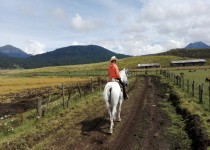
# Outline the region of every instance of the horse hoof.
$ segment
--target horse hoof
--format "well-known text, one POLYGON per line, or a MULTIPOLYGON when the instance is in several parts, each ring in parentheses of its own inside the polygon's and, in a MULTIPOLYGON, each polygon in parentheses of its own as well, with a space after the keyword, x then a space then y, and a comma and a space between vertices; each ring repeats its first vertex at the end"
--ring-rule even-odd
POLYGON ((112 132, 114 131, 109 131, 110 134, 114 133, 112 132))
POLYGON ((121 122, 121 117, 120 119, 116 119, 115 122, 121 122))

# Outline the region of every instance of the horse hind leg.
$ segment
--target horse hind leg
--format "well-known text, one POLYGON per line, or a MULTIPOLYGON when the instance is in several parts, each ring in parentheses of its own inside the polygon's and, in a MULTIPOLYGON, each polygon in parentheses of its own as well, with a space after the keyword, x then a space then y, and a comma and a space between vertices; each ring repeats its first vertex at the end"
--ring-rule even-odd
POLYGON ((112 108, 107 100, 106 105, 108 112, 108 113, 111 117, 111 112, 112 108))
POLYGON ((113 121, 113 117, 110 117, 110 129, 109 133, 113 133, 114 122, 113 121))
POLYGON ((112 107, 112 110, 110 114, 110 131, 108 132, 113 133, 114 121, 116 118, 116 107, 112 107))
POLYGON ((122 100, 120 100, 119 103, 119 105, 117 113, 117 121, 121 122, 119 121, 121 121, 121 115, 120 117, 121 112, 122 100))

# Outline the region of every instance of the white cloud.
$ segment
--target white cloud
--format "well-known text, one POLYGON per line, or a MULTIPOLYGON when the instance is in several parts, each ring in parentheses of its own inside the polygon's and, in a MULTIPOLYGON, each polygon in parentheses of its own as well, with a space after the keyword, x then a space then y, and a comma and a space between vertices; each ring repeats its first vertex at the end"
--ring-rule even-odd
POLYGON ((169 48, 167 49, 176 48, 182 48, 186 46, 185 44, 184 46, 185 42, 180 40, 180 41, 173 40, 169 40, 168 43, 166 43, 165 47, 169 48))
POLYGON ((163 46, 159 44, 154 44, 156 45, 143 45, 141 49, 140 47, 140 55, 153 54, 157 53, 164 52, 164 47, 163 46))
POLYGON ((134 0, 130 1, 124 0, 110 0, 106 1, 102 0, 88 0, 84 2, 63 0, 63 2, 46 0, 47 1, 36 1, 36 5, 32 2, 23 0, 13 1, 4 1, 0 6, 0 16, 1 22, 0 27, 1 31, 0 40, 2 45, 13 44, 24 49, 29 53, 38 54, 48 49, 52 49, 69 45, 82 45, 94 44, 102 46, 118 53, 134 55, 141 55, 166 51, 172 48, 180 48, 185 46, 190 43, 200 41, 210 44, 210 27, 210 22, 210 0, 134 0), (28 39, 36 39, 43 42, 30 41, 23 43, 28 39), (35 6, 40 6, 39 8, 35 6))
POLYGON ((189 0, 184 0, 186 1, 180 0, 175 0, 177 1, 171 0, 149 0, 148 2, 144 4, 144 6, 140 11, 139 17, 139 21, 145 21, 149 22, 153 22, 153 23, 158 21, 159 22, 163 21, 163 22, 167 21, 178 20, 178 21, 188 19, 193 17, 196 16, 208 15, 209 4, 208 0, 193 0, 195 1, 189 0))
POLYGON ((29 40, 25 42, 26 45, 24 50, 26 53, 34 55, 44 53, 45 51, 44 52, 45 44, 43 44, 39 42, 31 40, 29 40))
POLYGON ((108 49, 116 53, 118 53, 130 55, 135 55, 133 56, 140 55, 144 55, 153 53, 157 53, 162 52, 164 51, 164 47, 158 44, 154 44, 152 45, 145 43, 141 41, 130 39, 126 39, 128 40, 119 41, 121 40, 111 40, 97 41, 96 43, 99 45, 103 46, 103 47, 108 49))
POLYGON ((70 25, 72 29, 79 31, 88 31, 93 30, 96 26, 96 24, 95 23, 88 20, 84 20, 79 14, 75 14, 77 15, 73 18, 72 17, 71 23, 70 25))
POLYGON ((69 44, 71 45, 84 45, 84 43, 78 41, 74 41, 69 44))

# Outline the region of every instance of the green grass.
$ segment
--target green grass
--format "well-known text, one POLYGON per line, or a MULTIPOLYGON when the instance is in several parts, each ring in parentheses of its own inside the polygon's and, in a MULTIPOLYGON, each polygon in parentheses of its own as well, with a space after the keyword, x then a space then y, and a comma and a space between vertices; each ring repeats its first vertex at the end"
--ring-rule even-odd
MULTIPOLYGON (((0 70, 0 76, 26 77, 53 76, 57 76, 55 77, 63 76, 67 77, 72 76, 80 76, 87 77, 92 76, 95 74, 100 73, 104 76, 107 76, 107 69, 109 65, 109 61, 105 62, 93 64, 77 65, 66 66, 50 67, 39 68, 35 69, 19 70, 0 70)), ((77 105, 72 103, 72 107, 68 110, 64 110, 57 108, 53 111, 48 113, 46 119, 41 119, 40 121, 34 118, 30 121, 25 120, 21 126, 14 129, 14 131, 6 133, 0 132, 0 147, 4 141, 17 141, 20 145, 24 146, 24 138, 28 135, 28 131, 34 134, 33 136, 39 138, 42 134, 46 134, 52 128, 47 128, 46 125, 57 127, 59 126, 59 123, 55 120, 59 120, 58 114, 64 113, 71 114, 70 112, 76 108, 82 109, 83 105, 86 105, 86 103, 91 104, 92 102, 88 100, 83 103, 77 105), (49 119, 54 120, 53 124, 48 125, 49 119), (18 141, 19 138, 20 140, 23 136, 23 140, 18 141), (36 133, 41 130, 43 132, 36 133), (40 124, 44 126, 40 127, 40 124)), ((197 97, 193 98, 186 91, 179 88, 175 86, 176 90, 178 91, 181 98, 182 103, 182 107, 188 108, 192 113, 199 114, 204 122, 204 125, 210 135, 210 125, 206 121, 210 116, 208 108, 208 94, 207 89, 209 84, 204 82, 205 77, 210 77, 210 70, 208 69, 205 71, 204 69, 199 71, 194 72, 190 72, 184 68, 173 68, 170 70, 179 75, 181 71, 184 73, 185 79, 189 79, 190 81, 195 80, 196 85, 203 83, 204 85, 204 103, 199 105, 197 97)), ((163 67, 170 67, 170 60, 182 60, 187 58, 178 57, 174 56, 137 56, 135 57, 126 58, 118 60, 118 65, 120 70, 124 68, 136 69, 138 64, 145 63, 159 63, 163 67)), ((146 70, 150 74, 157 75, 156 69, 146 70)), ((24 115, 27 119, 27 116, 31 116, 35 115, 35 112, 28 112, 24 115)), ((140 74, 145 74, 146 69, 141 69, 140 74)), ((198 69, 200 67, 187 67, 190 69, 194 69, 194 68, 198 69)), ((207 65, 209 65, 210 60, 207 60, 207 65)), ((0 121, 1 124, 5 123, 4 121, 0 121)), ((43 141, 43 145, 47 141, 43 141)), ((89 98, 91 99, 96 100, 95 98, 89 98)), ((50 136, 49 139, 50 142, 50 136)), ((41 142, 40 145, 41 148, 41 142)))
MULTIPOLYGON (((13 70, 4 70, 0 71, 0 76, 2 75, 25 76, 32 76, 30 77, 37 76, 72 76, 76 75, 86 76, 93 75, 96 73, 100 73, 103 75, 107 75, 107 71, 110 61, 109 63, 109 59, 107 62, 96 63, 92 64, 74 65, 61 66, 51 67, 46 67, 34 69, 13 70)), ((159 63, 163 67, 169 67, 170 65, 170 61, 173 60, 177 60, 184 59, 184 58, 173 56, 134 56, 136 57, 131 57, 123 59, 119 59, 118 62, 119 69, 128 68, 132 69, 133 68, 137 68, 137 65, 143 63, 159 63)))
MULTIPOLYGON (((56 102, 52 103, 51 104, 49 112, 48 112, 44 118, 38 119, 36 116, 36 111, 34 110, 24 113, 24 120, 21 124, 18 114, 13 120, 18 123, 15 125, 20 124, 16 127, 12 127, 14 128, 13 132, 6 132, 5 130, 1 130, 0 135, 0 149, 2 149, 3 145, 1 144, 9 142, 14 147, 12 148, 21 149, 28 149, 35 145, 34 149, 38 149, 43 146, 43 145, 51 142, 52 135, 56 133, 57 134, 64 132, 65 131, 61 129, 71 125, 78 121, 78 118, 83 118, 87 117, 85 113, 81 113, 88 105, 91 109, 92 108, 91 106, 95 103, 101 100, 99 91, 95 91, 93 94, 87 95, 79 99, 72 100, 70 104, 70 108, 63 109, 59 102, 62 100, 57 100, 56 102), (78 117, 78 113, 80 114, 78 117), (38 143, 36 143, 37 141, 38 139, 38 143)), ((6 119, 8 120, 1 121, 1 126, 3 126, 6 122, 8 126, 9 122, 11 122, 11 119, 6 119)), ((74 132, 75 139, 79 134, 80 136, 80 130, 74 132)))
POLYGON ((184 87, 182 87, 182 90, 189 96, 193 95, 192 94, 192 85, 191 87, 193 80, 195 83, 195 94, 194 99, 192 96, 193 101, 200 104, 200 106, 202 106, 204 110, 209 110, 210 113, 210 105, 209 94, 210 90, 209 88, 210 84, 207 82, 205 82, 206 77, 210 77, 210 69, 200 69, 199 71, 197 68, 195 72, 189 72, 189 70, 185 70, 169 71, 176 74, 177 75, 181 74, 179 73, 184 73, 184 87), (199 85, 203 85, 203 103, 199 103, 199 85), (187 79, 189 82, 189 92, 187 92, 187 79))
POLYGON ((161 109, 166 113, 168 117, 171 122, 169 127, 166 128, 165 133, 167 135, 170 137, 174 137, 171 139, 175 139, 177 140, 173 141, 172 149, 176 149, 176 146, 179 145, 181 149, 190 149, 191 141, 188 136, 184 129, 185 127, 185 122, 182 117, 181 115, 177 115, 175 108, 172 106, 171 102, 167 101, 163 102, 160 102, 159 104, 161 109))
MULTIPOLYGON (((210 113, 208 100, 208 96, 206 94, 204 97, 203 104, 199 103, 198 98, 198 96, 192 97, 191 91, 187 92, 187 90, 179 87, 179 86, 176 85, 175 86, 173 81, 167 78, 163 79, 163 82, 166 82, 170 84, 170 85, 173 89, 179 96, 180 100, 180 107, 184 109, 186 109, 193 115, 198 115, 200 118, 202 123, 201 126, 203 126, 205 128, 205 132, 206 132, 209 138, 210 138, 210 125, 208 121, 210 117, 210 113)), ((194 80, 195 80, 198 84, 200 80, 200 84, 201 83, 202 79, 209 71, 199 70, 193 74, 186 71, 185 72, 180 70, 178 71, 172 71, 175 73, 184 72, 185 74, 185 78, 189 77, 189 79, 194 80)))

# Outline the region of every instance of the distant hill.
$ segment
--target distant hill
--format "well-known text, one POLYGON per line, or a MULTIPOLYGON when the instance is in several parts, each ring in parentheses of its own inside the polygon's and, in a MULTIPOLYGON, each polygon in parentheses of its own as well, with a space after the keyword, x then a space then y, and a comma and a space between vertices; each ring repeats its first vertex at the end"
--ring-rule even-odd
POLYGON ((1 52, 0 56, 4 55, 5 56, 13 57, 18 58, 26 58, 32 56, 28 54, 23 51, 22 50, 11 45, 7 45, 5 46, 0 47, 0 54, 1 52))
POLYGON ((6 56, 2 54, 0 54, 0 69, 6 69, 15 68, 19 68, 19 64, 21 63, 21 58, 17 58, 6 56))
POLYGON ((202 42, 194 42, 196 43, 191 43, 186 46, 185 48, 189 49, 193 48, 197 48, 195 49, 200 48, 198 49, 206 48, 210 48, 210 46, 202 42))
POLYGON ((196 43, 192 43, 188 44, 185 48, 180 48, 172 49, 168 51, 156 54, 154 55, 169 55, 182 57, 197 58, 210 59, 210 46, 206 45, 205 43, 199 42, 194 42, 196 43))
POLYGON ((114 55, 118 58, 125 58, 130 56, 128 55, 118 54, 99 46, 95 45, 88 45, 86 46, 70 46, 62 48, 56 49, 55 51, 49 52, 42 54, 36 55, 25 59, 23 64, 21 65, 25 68, 36 68, 50 66, 70 65, 83 64, 96 63, 100 62, 107 61, 114 55))
MULTIPOLYGON (((17 66, 19 67, 28 69, 29 68, 37 68, 51 66, 71 65, 82 64, 96 63, 100 62, 109 61, 109 60, 113 55, 120 59, 123 58, 129 57, 129 55, 119 54, 113 52, 102 47, 95 45, 88 45, 86 46, 70 46, 62 48, 57 49, 53 51, 29 57, 20 59, 15 59, 10 61, 10 66, 17 66)), ((3 62, 0 62, 0 68, 4 67, 6 66, 1 63, 3 62)))
POLYGON ((182 48, 178 49, 172 49, 166 52, 160 53, 156 55, 169 55, 182 57, 197 58, 210 59, 210 48, 196 49, 195 47, 194 49, 190 48, 190 49, 185 48, 182 48))

